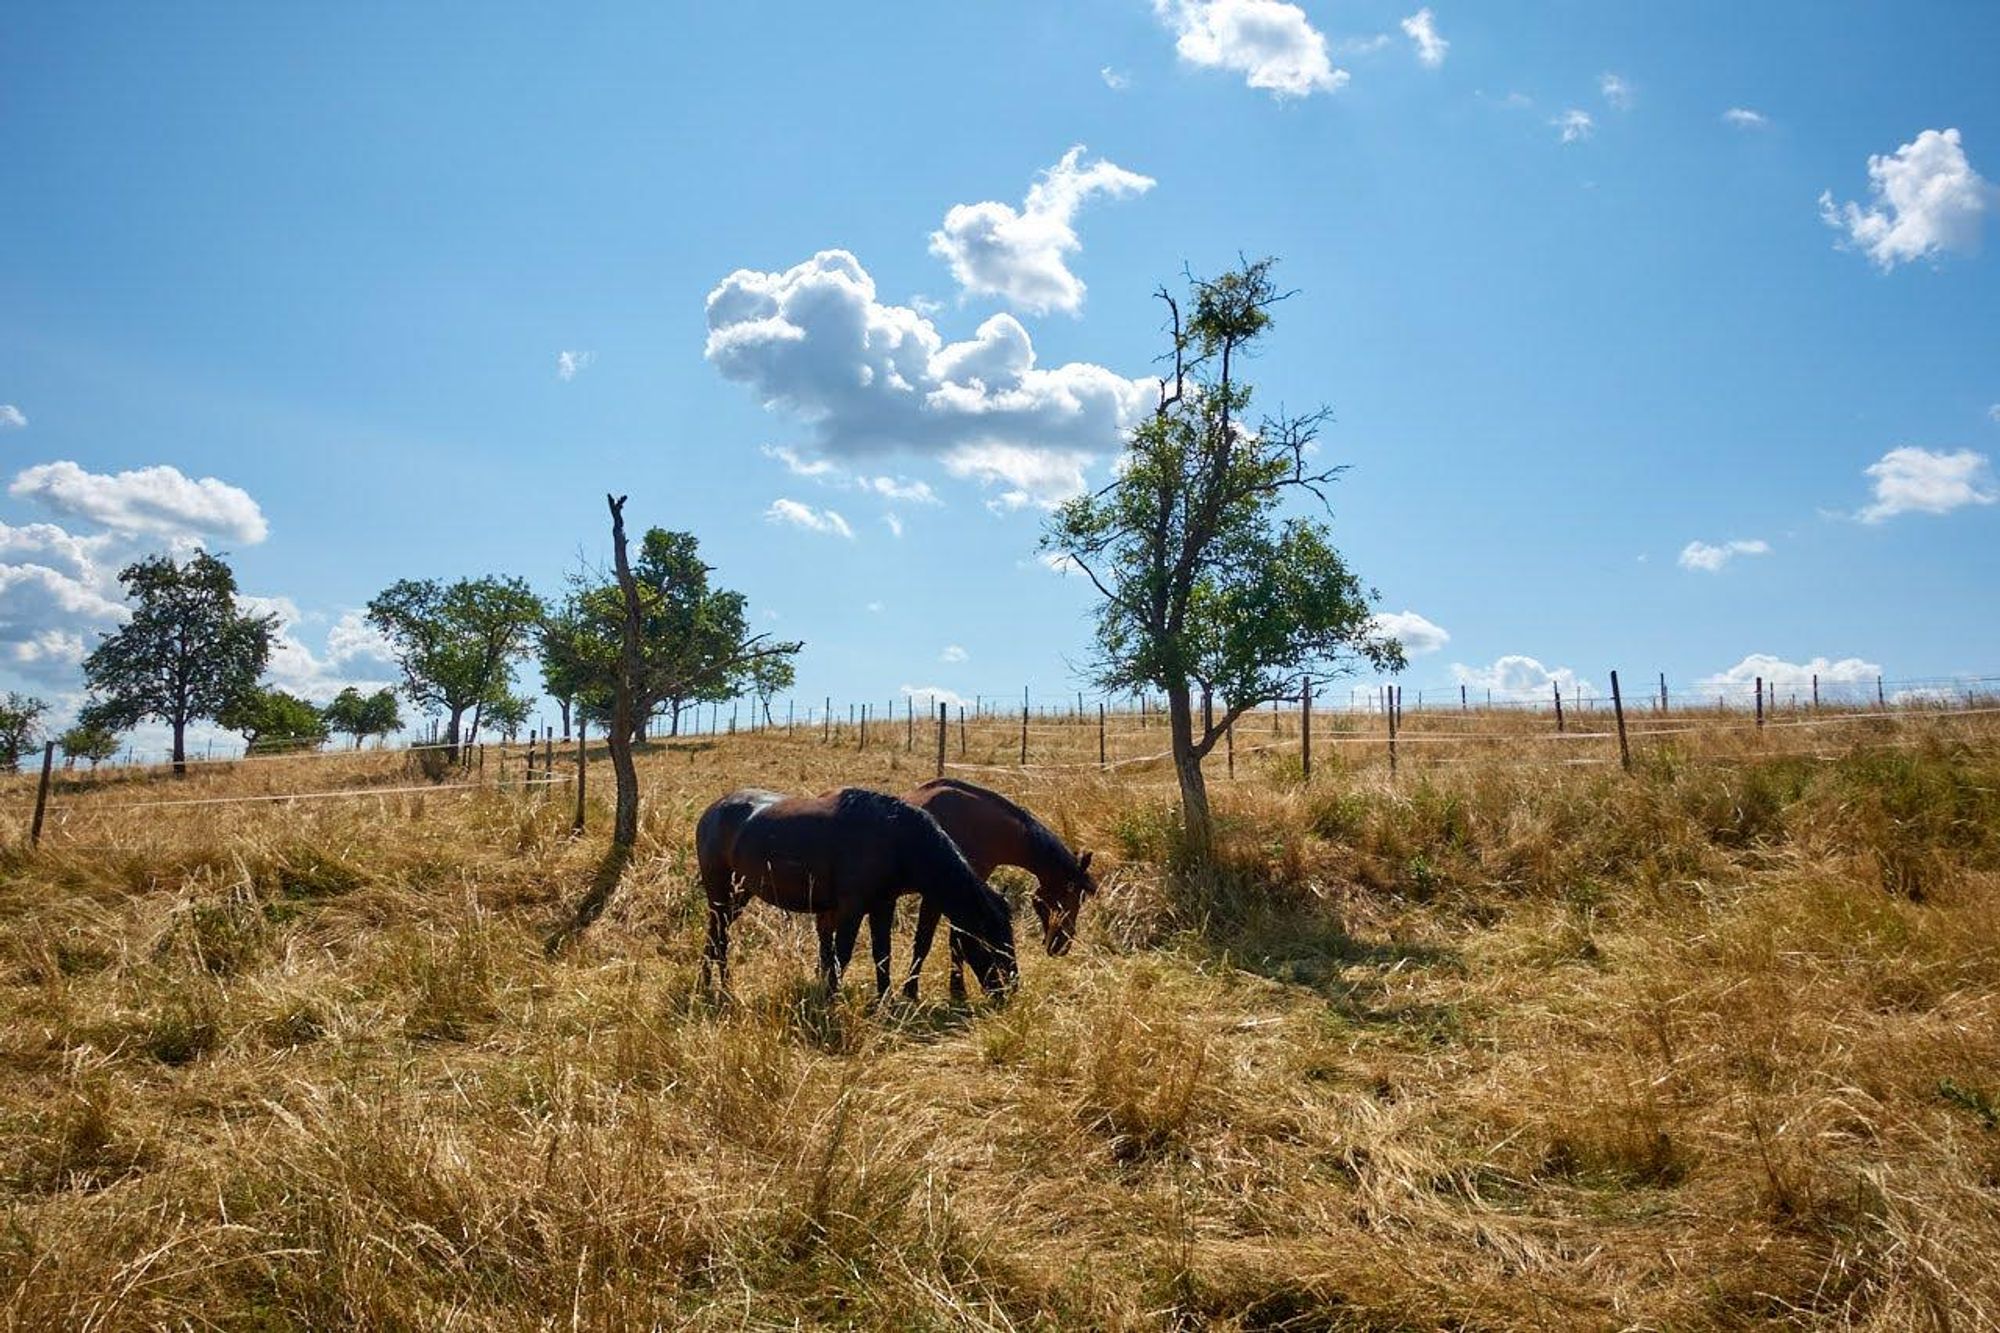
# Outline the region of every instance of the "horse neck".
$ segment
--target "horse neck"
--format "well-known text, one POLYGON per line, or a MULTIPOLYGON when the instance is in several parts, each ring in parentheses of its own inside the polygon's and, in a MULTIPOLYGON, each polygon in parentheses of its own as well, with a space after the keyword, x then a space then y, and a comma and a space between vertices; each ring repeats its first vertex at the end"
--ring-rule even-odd
POLYGON ((917 885, 925 895, 932 898, 947 917, 955 921, 968 914, 982 914, 989 910, 988 898, 992 891, 979 879, 941 830, 926 830, 911 837, 908 853, 917 885))
POLYGON ((1075 859, 1059 839, 1046 830, 1032 826, 1022 826, 1018 835, 1019 848, 1011 862, 1032 875, 1047 889, 1053 890, 1075 877, 1077 870, 1075 859))

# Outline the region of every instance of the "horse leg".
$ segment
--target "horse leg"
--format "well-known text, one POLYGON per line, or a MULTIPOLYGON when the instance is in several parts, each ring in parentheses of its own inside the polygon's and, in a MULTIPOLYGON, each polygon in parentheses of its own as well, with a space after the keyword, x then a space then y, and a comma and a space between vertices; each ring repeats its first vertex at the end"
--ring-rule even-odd
POLYGON ((837 993, 840 977, 851 960, 864 914, 860 909, 848 909, 839 914, 833 937, 834 963, 835 969, 832 979, 832 989, 837 993))
POLYGON ((832 909, 816 913, 815 921, 817 929, 819 948, 819 966, 822 982, 830 1000, 838 991, 840 969, 835 957, 835 942, 836 914, 832 909))
POLYGON ((701 979, 704 990, 714 992, 718 983, 723 994, 728 990, 727 952, 729 926, 741 908, 742 901, 726 873, 718 877, 704 875, 705 890, 708 901, 707 938, 701 969, 701 979))
POLYGON ((888 994, 891 977, 891 946, 895 907, 895 898, 889 898, 869 909, 868 915, 872 959, 874 965, 877 1003, 882 1003, 888 994))
POLYGON ((948 931, 949 991, 953 1002, 963 1002, 968 997, 963 973, 964 959, 960 933, 954 925, 948 931))
POLYGON ((940 910, 929 899, 920 899, 919 916, 912 944, 912 954, 908 973, 903 990, 905 998, 913 1002, 918 999, 919 975, 933 942, 935 932, 940 919, 940 910))

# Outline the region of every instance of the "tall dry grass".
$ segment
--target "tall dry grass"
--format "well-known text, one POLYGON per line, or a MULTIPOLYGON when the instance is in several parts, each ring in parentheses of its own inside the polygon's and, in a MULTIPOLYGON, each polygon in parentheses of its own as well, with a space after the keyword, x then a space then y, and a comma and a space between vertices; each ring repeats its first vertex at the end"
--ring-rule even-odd
POLYGON ((1986 718, 1890 720, 1778 733, 1714 729, 1648 739, 1634 774, 1478 743, 1407 752, 1393 784, 1378 752, 1327 745, 1306 785, 1291 751, 1240 749, 1238 781, 1215 780, 1226 855, 1217 868, 1180 868, 1168 776, 1155 765, 984 773, 1109 867, 1072 956, 1024 958, 1024 991, 1008 1008, 947 1005, 938 957, 921 1006, 876 1012, 858 974, 831 1005, 814 991, 811 926, 754 905, 738 926, 734 1004, 713 1005, 696 985, 701 922, 686 840, 698 809, 731 785, 908 787, 929 773, 927 752, 746 735, 650 751, 642 854, 609 915, 554 960, 539 940, 589 878, 599 843, 570 839, 567 790, 514 788, 366 795, 333 802, 154 807, 141 800, 411 785, 396 755, 209 769, 188 785, 121 775, 60 790, 43 849, 1 860, 0 1309, 11 1328, 1027 1327, 1481 1328, 1992 1327, 2000 1307, 2000 750, 1986 718))

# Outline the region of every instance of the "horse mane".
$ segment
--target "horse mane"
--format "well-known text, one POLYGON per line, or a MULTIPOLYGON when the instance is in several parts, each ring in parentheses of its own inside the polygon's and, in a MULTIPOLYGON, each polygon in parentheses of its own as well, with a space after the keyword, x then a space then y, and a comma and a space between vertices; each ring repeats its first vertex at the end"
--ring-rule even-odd
POLYGON ((941 787, 992 801, 1023 825, 1030 843, 1040 852, 1051 857, 1073 876, 1081 872, 1076 856, 1058 836, 1033 814, 1000 792, 957 778, 941 777, 928 781, 925 786, 935 788, 941 787))
POLYGON ((921 878, 923 891, 934 898, 947 917, 962 925, 958 918, 965 917, 996 926, 1012 918, 1005 899, 978 878, 955 843, 929 813, 886 793, 851 787, 839 793, 838 804, 842 814, 866 812, 899 832, 898 847, 909 862, 907 868, 921 878))

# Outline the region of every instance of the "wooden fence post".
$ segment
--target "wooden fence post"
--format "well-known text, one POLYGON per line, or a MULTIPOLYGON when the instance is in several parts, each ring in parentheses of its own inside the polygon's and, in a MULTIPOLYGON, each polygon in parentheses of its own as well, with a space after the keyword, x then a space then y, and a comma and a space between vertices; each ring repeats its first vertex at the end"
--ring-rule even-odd
POLYGON ((906 753, 913 753, 914 747, 914 696, 908 696, 906 700, 906 753))
POLYGON ((577 755, 576 760, 576 801, 572 829, 572 835, 581 835, 585 828, 585 815, 587 764, 587 723, 579 716, 576 725, 577 755))
POLYGON ((1107 758, 1106 707, 1101 701, 1098 707, 1098 741, 1100 769, 1107 766, 1107 758))
POLYGON ((553 781, 555 773, 554 762, 554 731, 552 725, 544 728, 545 762, 544 760, 545 776, 548 780, 553 781))
POLYGON ((1755 680, 1755 703, 1756 725, 1760 730, 1764 725, 1765 716, 1763 678, 1759 675, 1755 680))
POLYGON ((1235 775, 1233 733, 1234 727, 1233 720, 1225 731, 1225 740, 1228 777, 1233 780, 1235 775))
POLYGON ((1819 684, 1819 675, 1815 672, 1811 676, 1812 708, 1816 713, 1820 707, 1819 684))
POLYGON ((1467 697, 1467 689, 1466 685, 1462 683, 1460 687, 1461 701, 1461 711, 1462 713, 1468 710, 1467 697))
POLYGON ((1398 772, 1398 749, 1397 744, 1398 724, 1397 713, 1391 691, 1394 687, 1384 686, 1383 705, 1388 737, 1388 755, 1392 781, 1396 779, 1398 772))
POLYGON ((1309 782, 1311 777, 1311 735, 1310 730, 1312 691, 1310 677, 1302 677, 1301 710, 1302 774, 1304 780, 1309 782))
POLYGON ((1565 723, 1559 682, 1552 682, 1556 725, 1559 735, 1565 731, 1565 723))
POLYGON ((1659 675, 1659 686, 1660 708, 1662 715, 1669 711, 1669 698, 1665 675, 1662 671, 1659 675))
POLYGON ((1024 686, 1024 702, 1021 715, 1020 748, 1019 764, 1024 767, 1027 763, 1028 747, 1029 705, 1026 701, 1027 691, 1024 686))
POLYGON ((967 732, 966 709, 962 703, 958 707, 958 715, 960 751, 962 760, 967 757, 967 732))
POLYGON ((1617 726, 1622 767, 1629 773, 1631 769, 1631 757, 1628 744, 1618 673, 1614 668, 1610 673, 1613 703, 1617 726))
POLYGON ((866 732, 869 708, 868 703, 864 703, 859 706, 858 751, 865 751, 866 739, 866 732))
POLYGON ((46 741, 44 747, 30 837, 30 850, 38 846, 44 821, 44 817, 52 778, 53 758, 56 746, 55 741, 46 741))
POLYGON ((943 777, 945 770, 948 721, 948 705, 940 700, 937 705, 937 725, 936 776, 943 777))
POLYGON ((1882 676, 1878 674, 1876 681, 1877 691, 1877 703, 1878 709, 1886 707, 1882 676))
POLYGON ((827 696, 825 702, 825 710, 823 720, 823 743, 831 743, 831 728, 833 715, 831 709, 831 698, 827 696))

